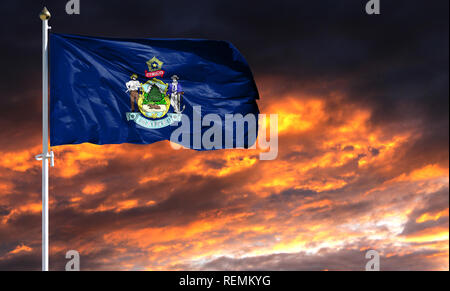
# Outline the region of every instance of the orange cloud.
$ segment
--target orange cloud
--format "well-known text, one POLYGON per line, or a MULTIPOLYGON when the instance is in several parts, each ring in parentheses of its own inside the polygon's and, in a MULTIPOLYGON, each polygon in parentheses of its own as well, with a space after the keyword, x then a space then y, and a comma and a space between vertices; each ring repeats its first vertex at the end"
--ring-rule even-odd
POLYGON ((85 186, 82 190, 83 193, 89 195, 93 195, 101 192, 105 189, 105 185, 100 183, 96 183, 94 184, 90 184, 85 186))
POLYGON ((36 167, 40 167, 42 163, 35 159, 35 156, 39 154, 42 150, 40 146, 36 146, 28 150, 18 151, 20 152, 14 152, 2 153, 3 157, 0 161, 0 166, 14 171, 21 172, 25 172, 30 169, 36 167))
POLYGON ((17 254, 23 252, 31 252, 32 250, 32 248, 22 244, 23 245, 18 245, 15 249, 9 252, 9 254, 17 254))
MULTIPOLYGON (((294 98, 291 96, 284 96, 282 100, 285 100, 282 107, 279 103, 270 106, 266 111, 272 114, 278 114, 278 128, 279 134, 296 133, 303 132, 312 129, 321 122, 326 121, 325 102, 317 98, 303 99, 299 100, 294 98)), ((270 128, 270 120, 268 117, 266 120, 266 127, 270 128)))
POLYGON ((394 180, 397 181, 417 181, 433 179, 441 177, 448 177, 449 175, 449 168, 445 169, 438 165, 434 164, 430 164, 422 168, 412 171, 409 175, 403 174, 399 177, 394 180))
POLYGON ((446 209, 438 212, 432 213, 425 213, 416 219, 416 222, 419 223, 423 223, 429 221, 436 221, 440 219, 442 217, 448 217, 449 215, 449 208, 446 209))
POLYGON ((414 235, 407 236, 406 241, 409 242, 413 242, 420 243, 424 242, 443 241, 447 241, 448 243, 449 237, 449 229, 447 228, 441 227, 437 226, 439 227, 434 227, 425 229, 422 231, 412 234, 414 235))

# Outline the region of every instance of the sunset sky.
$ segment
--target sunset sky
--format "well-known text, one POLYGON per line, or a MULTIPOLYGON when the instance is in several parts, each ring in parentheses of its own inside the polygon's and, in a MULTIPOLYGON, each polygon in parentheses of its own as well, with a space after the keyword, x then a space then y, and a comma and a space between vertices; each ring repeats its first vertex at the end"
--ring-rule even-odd
POLYGON ((40 270, 41 264, 41 164, 33 159, 41 152, 41 24, 38 14, 45 3, 53 15, 50 23, 53 32, 120 37, 185 37, 229 40, 243 53, 252 68, 261 97, 258 103, 263 114, 279 114, 279 156, 273 161, 259 161, 260 150, 228 150, 205 152, 172 149, 167 141, 146 145, 83 145, 54 147, 56 166, 50 169, 50 266, 52 270, 64 270, 66 251, 80 251, 82 270, 365 270, 365 251, 372 249, 381 253, 381 270, 449 270, 449 40, 448 0, 420 1, 382 0, 382 15, 370 16, 364 12, 365 1, 229 1, 155 1, 81 0, 81 15, 69 16, 64 13, 65 1, 29 1, 19 0, 3 5, 2 19, 11 25, 2 27, 1 52, 0 153, 0 270, 40 270))

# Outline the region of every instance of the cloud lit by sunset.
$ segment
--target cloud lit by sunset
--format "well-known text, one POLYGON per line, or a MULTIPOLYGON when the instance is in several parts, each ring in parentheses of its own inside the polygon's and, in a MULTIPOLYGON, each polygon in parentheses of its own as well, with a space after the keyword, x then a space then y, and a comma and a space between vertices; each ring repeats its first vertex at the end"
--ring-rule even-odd
MULTIPOLYGON (((337 269, 356 269, 364 264, 360 250, 377 249, 385 258, 387 267, 406 266, 410 257, 423 261, 432 269, 445 269, 448 264, 448 203, 437 203, 448 201, 448 163, 430 158, 407 161, 406 157, 421 135, 415 128, 403 128, 399 131, 384 127, 373 127, 370 123, 371 111, 343 100, 325 100, 319 96, 307 97, 291 93, 285 97, 289 113, 275 112, 275 104, 266 103, 267 112, 280 114, 280 155, 276 161, 261 161, 257 158, 258 150, 242 151, 195 152, 188 150, 173 151, 167 142, 146 146, 117 145, 109 146, 80 145, 55 148, 58 162, 52 173, 52 248, 54 258, 68 246, 78 250, 98 268, 110 269, 112 265, 127 269, 254 269, 252 262, 259 261, 267 269, 310 268, 301 259, 292 266, 273 260, 277 257, 293 260, 300 255, 310 260, 327 256, 341 257, 343 265, 318 264, 318 268, 337 269), (333 111, 327 110, 328 102, 338 102, 342 105, 333 111), (347 259, 358 262, 362 265, 345 265, 347 259), (346 258, 346 254, 354 252, 353 258, 346 258)), ((17 208, 14 197, 27 181, 39 176, 39 163, 34 161, 28 150, 11 154, 21 159, 19 168, 8 160, 1 164, 3 170, 2 183, 4 208, 8 215, 2 219, 2 231, 27 227, 19 222, 28 217, 30 226, 36 224, 32 217, 38 218, 40 209, 38 191, 26 195, 17 208), (24 172, 30 173, 24 182, 16 179, 24 172)), ((39 240, 27 241, 32 247, 13 246, 7 255, 29 255, 34 248, 39 249, 39 240)))

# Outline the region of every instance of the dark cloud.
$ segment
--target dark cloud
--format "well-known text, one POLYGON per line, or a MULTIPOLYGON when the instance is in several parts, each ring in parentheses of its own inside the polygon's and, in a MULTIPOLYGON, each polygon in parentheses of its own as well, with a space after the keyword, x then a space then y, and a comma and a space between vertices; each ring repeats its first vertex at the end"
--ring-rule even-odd
POLYGON ((320 82, 322 90, 344 90, 355 101, 375 107, 374 122, 391 122, 415 114, 421 114, 433 120, 442 121, 448 119, 448 1, 442 0, 412 4, 408 1, 398 0, 383 3, 382 15, 369 17, 364 11, 364 3, 356 2, 351 4, 334 1, 279 1, 274 11, 272 2, 260 1, 256 6, 253 2, 213 1, 173 1, 169 4, 162 1, 128 1, 126 5, 137 9, 123 9, 123 1, 100 1, 84 1, 81 15, 66 15, 62 1, 36 1, 32 3, 17 1, 5 8, 6 22, 14 23, 14 29, 5 31, 1 48, 6 68, 2 82, 3 92, 15 96, 2 100, 2 108, 11 108, 16 104, 15 110, 5 110, 5 112, 19 112, 22 100, 32 105, 38 101, 39 90, 20 98, 16 84, 27 84, 26 88, 39 88, 40 58, 40 22, 36 15, 44 3, 50 8, 54 15, 51 21, 55 32, 112 36, 141 37, 192 37, 230 40, 236 44, 247 57, 255 72, 257 78, 267 75, 278 75, 283 77, 287 87, 291 82, 296 90, 298 85, 320 82), (150 17, 148 11, 158 6, 157 12, 150 17), (16 15, 20 12, 19 22, 16 15), (152 22, 159 25, 147 25, 152 22))
POLYGON ((36 271, 40 270, 41 260, 39 254, 35 252, 36 253, 30 253, 20 254, 15 256, 3 257, 0 261, 0 270, 15 271, 36 271))
MULTIPOLYGON (((238 259, 226 257, 222 257, 206 263, 199 268, 202 270, 210 270, 227 271, 231 270, 246 271, 263 271, 267 270, 276 271, 321 271, 325 270, 336 271, 355 270, 364 271, 368 261, 365 257, 366 251, 361 251, 358 249, 351 249, 350 248, 339 250, 323 249, 317 254, 312 255, 307 253, 281 254, 276 254, 238 259)), ((428 269, 433 269, 437 267, 435 263, 428 261, 426 257, 440 253, 435 251, 419 251, 412 254, 384 257, 380 254, 380 270, 384 271, 401 270, 410 271, 428 269), (418 263, 412 264, 413 261, 418 263)), ((197 269, 192 266, 175 266, 185 269, 197 269)))
POLYGON ((431 220, 423 222, 417 222, 416 220, 423 215, 428 214, 432 215, 447 210, 449 205, 449 189, 445 188, 437 192, 429 194, 426 198, 422 200, 419 206, 410 214, 409 219, 404 228, 402 235, 408 236, 409 235, 413 235, 421 231, 438 227, 442 229, 445 229, 449 227, 449 217, 445 215, 435 220, 431 220))

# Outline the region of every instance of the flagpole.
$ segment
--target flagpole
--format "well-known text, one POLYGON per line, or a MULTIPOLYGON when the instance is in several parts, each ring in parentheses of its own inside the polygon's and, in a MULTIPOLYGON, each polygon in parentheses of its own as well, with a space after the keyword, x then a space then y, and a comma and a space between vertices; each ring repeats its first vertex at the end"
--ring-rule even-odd
POLYGON ((53 158, 53 152, 49 152, 48 135, 48 30, 51 28, 47 25, 51 15, 45 6, 39 16, 42 21, 42 78, 43 112, 43 127, 42 138, 43 150, 42 154, 36 157, 37 160, 42 160, 42 271, 49 271, 49 196, 48 192, 49 182, 49 160, 50 158, 52 167, 54 163, 53 158))

